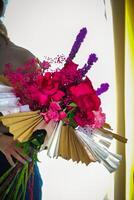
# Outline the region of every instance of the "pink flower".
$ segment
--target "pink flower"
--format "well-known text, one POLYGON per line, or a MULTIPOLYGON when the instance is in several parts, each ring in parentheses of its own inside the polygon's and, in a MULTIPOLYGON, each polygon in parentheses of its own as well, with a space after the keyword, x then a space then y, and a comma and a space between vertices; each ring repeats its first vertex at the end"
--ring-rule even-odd
POLYGON ((42 117, 43 116, 46 123, 49 123, 50 119, 48 115, 46 114, 48 113, 41 113, 42 117))
POLYGON ((46 112, 45 113, 41 113, 43 116, 47 124, 50 120, 57 121, 55 122, 59 121, 59 116, 58 111, 57 111, 50 109, 46 112))
POLYGON ((40 63, 41 66, 44 70, 49 68, 51 66, 50 63, 44 60, 42 63, 40 63))
POLYGON ((51 120, 53 120, 57 122, 58 120, 59 122, 59 116, 58 111, 50 109, 49 109, 47 113, 48 118, 51 120))
POLYGON ((37 102, 40 104, 38 105, 44 106, 48 104, 49 98, 46 94, 41 94, 43 93, 39 92, 35 95, 38 95, 36 96, 37 102))
POLYGON ((52 120, 56 122, 58 122, 60 120, 58 111, 50 109, 46 112, 44 113, 40 113, 43 115, 44 119, 46 122, 47 123, 49 123, 50 120, 52 120))
POLYGON ((62 110, 59 114, 60 121, 61 120, 62 120, 67 117, 67 114, 63 111, 62 110))
POLYGON ((51 102, 50 105, 50 109, 57 111, 61 110, 61 109, 60 105, 56 102, 51 102))
POLYGON ((47 112, 43 113, 41 113, 44 117, 44 118, 47 123, 51 120, 55 121, 56 122, 61 120, 65 118, 66 117, 66 113, 63 111, 61 111, 61 109, 60 105, 56 102, 51 102, 49 108, 47 112))
POLYGON ((106 118, 105 114, 103 113, 102 112, 102 108, 100 108, 99 111, 93 111, 94 117, 94 124, 91 126, 94 128, 100 128, 104 125, 106 118))

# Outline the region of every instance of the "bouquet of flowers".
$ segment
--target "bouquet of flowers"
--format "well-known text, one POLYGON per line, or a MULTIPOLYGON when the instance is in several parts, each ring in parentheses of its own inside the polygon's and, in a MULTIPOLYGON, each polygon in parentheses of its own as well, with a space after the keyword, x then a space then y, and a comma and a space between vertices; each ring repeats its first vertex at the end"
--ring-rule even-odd
POLYGON ((106 117, 102 110, 100 95, 108 90, 109 84, 107 83, 102 83, 100 87, 95 90, 90 79, 86 75, 92 66, 98 59, 95 54, 90 54, 84 66, 80 68, 73 60, 81 45, 87 33, 87 28, 82 28, 76 38, 68 57, 64 60, 62 68, 58 67, 53 71, 51 64, 47 59, 41 62, 37 59, 33 59, 27 62, 25 65, 14 70, 12 65, 7 65, 5 69, 5 76, 1 77, 0 94, 0 111, 3 115, 0 119, 5 126, 9 127, 9 131, 13 134, 15 140, 19 140, 22 143, 27 143, 33 135, 34 132, 38 130, 45 130, 48 124, 52 125, 52 130, 48 133, 47 133, 45 141, 41 148, 47 148, 47 153, 49 157, 56 157, 60 156, 67 160, 71 159, 78 162, 80 161, 88 165, 91 162, 100 162, 111 172, 115 171, 118 167, 121 157, 120 155, 112 153, 108 150, 112 139, 115 138, 120 141, 126 142, 126 139, 112 132, 110 125, 106 121, 106 117))

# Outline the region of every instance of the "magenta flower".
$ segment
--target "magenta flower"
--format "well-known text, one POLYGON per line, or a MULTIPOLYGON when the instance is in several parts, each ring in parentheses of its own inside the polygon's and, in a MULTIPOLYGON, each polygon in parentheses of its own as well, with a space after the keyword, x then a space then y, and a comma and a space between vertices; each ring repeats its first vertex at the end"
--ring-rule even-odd
POLYGON ((62 112, 59 112, 59 116, 60 120, 61 120, 67 117, 67 115, 64 111, 60 111, 62 112))
POLYGON ((44 118, 44 121, 45 119, 46 123, 49 123, 50 120, 57 121, 55 122, 59 121, 59 115, 57 110, 55 110, 49 109, 47 112, 43 113, 41 113, 44 118))
POLYGON ((41 66, 44 70, 49 68, 51 66, 50 63, 44 60, 44 61, 40 63, 41 66))
POLYGON ((49 108, 47 112, 43 113, 41 113, 43 116, 47 124, 50 120, 56 121, 54 122, 57 122, 65 118, 66 118, 67 115, 66 114, 63 110, 62 112, 60 105, 56 102, 51 102, 49 108))
POLYGON ((56 102, 51 102, 50 105, 50 109, 55 110, 53 111, 57 111, 61 110, 61 109, 60 105, 56 102))
POLYGON ((52 97, 53 100, 56 101, 60 101, 61 100, 64 95, 65 97, 65 93, 60 90, 58 90, 57 93, 55 93, 52 97))

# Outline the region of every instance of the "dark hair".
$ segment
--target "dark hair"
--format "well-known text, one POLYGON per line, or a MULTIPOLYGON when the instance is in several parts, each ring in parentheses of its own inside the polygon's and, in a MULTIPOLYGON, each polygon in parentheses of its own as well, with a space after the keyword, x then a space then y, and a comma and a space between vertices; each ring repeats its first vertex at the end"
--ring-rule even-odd
POLYGON ((0 0, 0 16, 1 18, 4 6, 3 0, 0 0))

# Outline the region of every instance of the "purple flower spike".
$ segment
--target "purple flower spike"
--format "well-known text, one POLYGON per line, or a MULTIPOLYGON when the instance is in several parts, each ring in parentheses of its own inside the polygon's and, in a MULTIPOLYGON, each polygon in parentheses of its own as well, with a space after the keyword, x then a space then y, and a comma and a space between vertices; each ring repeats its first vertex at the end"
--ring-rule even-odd
POLYGON ((92 64, 98 60, 98 59, 96 55, 97 54, 92 53, 94 54, 90 54, 87 62, 89 64, 87 65, 91 67, 91 65, 94 65, 92 64))
POLYGON ((100 88, 97 88, 96 93, 98 96, 107 91, 109 87, 109 84, 107 83, 102 83, 100 86, 100 88))
POLYGON ((83 68, 79 69, 79 73, 80 73, 82 77, 84 77, 90 69, 94 63, 95 62, 99 59, 96 57, 96 54, 90 54, 88 59, 87 64, 85 64, 83 68))
POLYGON ((85 37, 87 33, 87 29, 86 28, 82 28, 77 36, 75 41, 73 45, 70 53, 67 59, 67 61, 72 60, 73 60, 73 59, 78 51, 80 47, 82 42, 83 42, 85 37))

